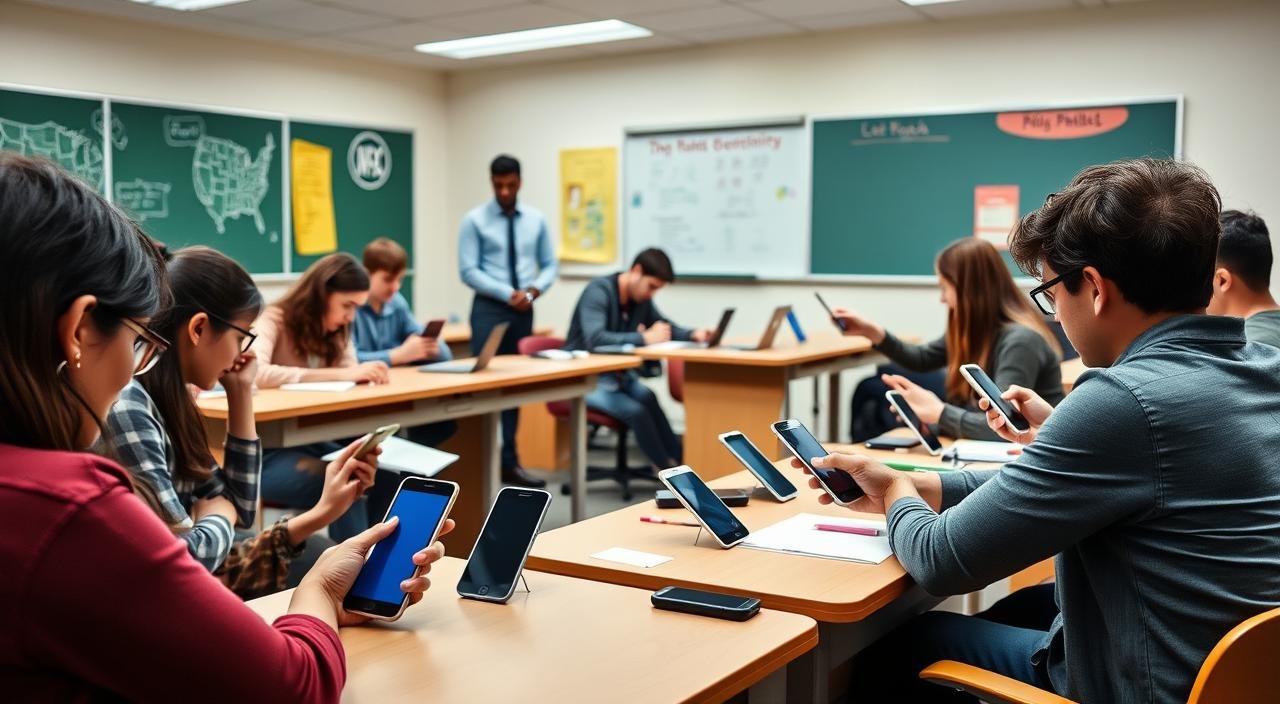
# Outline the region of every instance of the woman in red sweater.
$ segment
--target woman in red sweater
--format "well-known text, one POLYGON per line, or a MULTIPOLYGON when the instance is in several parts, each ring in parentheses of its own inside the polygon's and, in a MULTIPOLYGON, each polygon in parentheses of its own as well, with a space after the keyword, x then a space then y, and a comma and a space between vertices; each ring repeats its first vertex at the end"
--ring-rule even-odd
MULTIPOLYGON (((136 493, 129 474, 113 462, 80 451, 96 442, 111 402, 132 376, 145 372, 168 345, 146 327, 161 302, 161 264, 137 228, 93 191, 46 161, 0 155, 0 567, 0 698, 18 701, 112 701, 337 702, 346 676, 343 650, 336 629, 362 620, 341 610, 341 600, 362 565, 368 548, 394 530, 394 522, 381 524, 327 551, 296 589, 288 613, 269 626, 199 565, 136 493)), ((424 575, 401 584, 415 603, 430 584, 424 575)), ((444 554, 439 543, 413 556, 424 569, 444 554)))

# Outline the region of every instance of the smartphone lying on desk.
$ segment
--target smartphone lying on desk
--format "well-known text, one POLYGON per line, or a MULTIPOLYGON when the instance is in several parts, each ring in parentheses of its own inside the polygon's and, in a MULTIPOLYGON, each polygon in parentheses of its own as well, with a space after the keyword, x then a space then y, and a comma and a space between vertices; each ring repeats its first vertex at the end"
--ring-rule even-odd
POLYGON ((762 601, 758 598, 738 596, 680 587, 668 586, 657 591, 651 597, 651 602, 656 608, 736 621, 745 621, 758 613, 762 601))

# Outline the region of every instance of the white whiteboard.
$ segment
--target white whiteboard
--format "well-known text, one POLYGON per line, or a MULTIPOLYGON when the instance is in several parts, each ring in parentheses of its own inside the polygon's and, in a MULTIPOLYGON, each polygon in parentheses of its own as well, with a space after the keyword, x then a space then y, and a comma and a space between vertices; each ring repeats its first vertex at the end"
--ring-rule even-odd
POLYGON ((802 124, 627 134, 624 150, 624 238, 627 262, 645 247, 660 247, 670 255, 678 275, 754 275, 760 277, 801 277, 809 271, 808 211, 809 207, 807 132, 802 124))

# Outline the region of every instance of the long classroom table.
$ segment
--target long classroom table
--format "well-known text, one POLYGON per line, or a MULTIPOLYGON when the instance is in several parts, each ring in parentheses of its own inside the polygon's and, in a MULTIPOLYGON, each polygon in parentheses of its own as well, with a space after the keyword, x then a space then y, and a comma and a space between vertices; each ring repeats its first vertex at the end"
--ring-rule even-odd
MULTIPOLYGON (((347 653, 348 679, 342 700, 349 702, 608 702, 620 704, 659 702, 722 702, 747 689, 750 701, 779 702, 785 698, 785 666, 817 646, 818 628, 811 618, 767 609, 741 623, 653 609, 647 591, 548 574, 526 574, 531 592, 518 591, 506 605, 459 598, 454 590, 465 563, 448 556, 433 565, 429 592, 396 623, 343 628, 340 635, 347 653)), ((247 602, 267 622, 286 613, 292 590, 247 602)))
POLYGON ((727 472, 719 461, 721 451, 715 439, 722 432, 736 428, 757 439, 757 445, 767 454, 780 457, 783 450, 771 439, 770 424, 782 419, 791 380, 823 374, 829 374, 829 420, 825 435, 838 438, 839 372, 846 369, 877 363, 883 359, 866 338, 819 334, 803 342, 777 343, 772 349, 756 351, 737 351, 726 347, 678 349, 636 348, 635 354, 645 359, 679 359, 685 362, 684 397, 686 437, 684 460, 707 478, 721 477, 727 472))
MULTIPOLYGON (((439 475, 463 486, 451 515, 459 522, 456 531, 445 539, 455 555, 468 553, 478 534, 485 514, 501 485, 499 461, 499 413, 524 404, 566 399, 571 401, 571 511, 574 521, 585 517, 586 463, 585 395, 594 389, 598 374, 634 368, 642 364, 637 357, 599 355, 584 359, 557 361, 515 356, 497 356, 485 371, 471 374, 427 374, 412 368, 392 368, 390 384, 361 385, 344 392, 261 390, 254 396, 254 416, 264 448, 281 448, 362 435, 379 426, 395 422, 407 427, 446 420, 458 420, 459 432, 443 448, 460 455, 460 460, 439 475)), ((227 410, 225 397, 197 401, 211 438, 225 437, 227 410)))

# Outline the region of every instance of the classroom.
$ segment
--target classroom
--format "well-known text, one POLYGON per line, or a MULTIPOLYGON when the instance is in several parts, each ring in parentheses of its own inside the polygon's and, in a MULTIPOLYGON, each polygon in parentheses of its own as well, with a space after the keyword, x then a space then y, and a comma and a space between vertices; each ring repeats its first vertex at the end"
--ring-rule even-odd
POLYGON ((1193 702, 1269 702, 1280 684, 1280 363, 1280 310, 1269 226, 1280 219, 1274 67, 1280 66, 1280 4, 1267 0, 0 0, 0 566, 0 701, 437 702, 1193 702))

